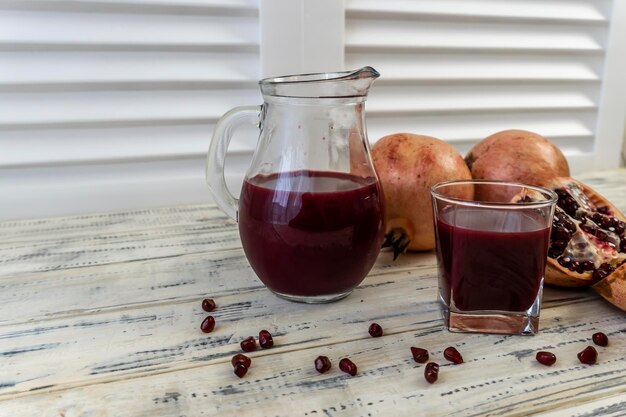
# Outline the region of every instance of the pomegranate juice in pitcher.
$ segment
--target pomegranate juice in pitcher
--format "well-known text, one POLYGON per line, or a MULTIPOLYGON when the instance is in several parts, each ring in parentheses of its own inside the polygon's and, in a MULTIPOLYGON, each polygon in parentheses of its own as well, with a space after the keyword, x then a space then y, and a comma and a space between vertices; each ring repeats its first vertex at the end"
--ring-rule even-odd
POLYGON ((308 297, 345 293, 357 286, 373 265, 379 252, 384 231, 380 190, 375 178, 363 178, 344 173, 312 171, 297 171, 268 175, 258 175, 245 181, 239 203, 239 229, 244 250, 251 266, 263 283, 275 293, 308 297))

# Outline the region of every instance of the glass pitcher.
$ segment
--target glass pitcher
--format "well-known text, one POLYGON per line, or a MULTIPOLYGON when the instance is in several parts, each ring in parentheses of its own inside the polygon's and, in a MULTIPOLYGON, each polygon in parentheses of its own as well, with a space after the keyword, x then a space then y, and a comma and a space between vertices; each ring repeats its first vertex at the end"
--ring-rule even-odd
POLYGON ((264 79, 259 82, 264 101, 263 105, 234 108, 221 117, 215 128, 208 153, 206 170, 207 182, 217 204, 228 215, 237 221, 244 252, 253 270, 266 287, 279 296, 292 301, 312 303, 330 302, 347 296, 366 276, 377 258, 384 234, 383 196, 370 156, 363 109, 369 87, 380 74, 370 66, 355 71, 298 75, 264 79), (245 177, 240 197, 236 199, 227 189, 224 177, 224 164, 227 150, 234 128, 244 123, 258 124, 260 135, 252 161, 245 177))

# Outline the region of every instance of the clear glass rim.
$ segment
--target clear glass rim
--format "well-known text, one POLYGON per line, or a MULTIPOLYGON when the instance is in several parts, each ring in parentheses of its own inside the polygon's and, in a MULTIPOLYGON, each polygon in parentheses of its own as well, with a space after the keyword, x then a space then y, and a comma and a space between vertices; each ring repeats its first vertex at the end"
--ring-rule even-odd
POLYGON ((258 82, 261 86, 271 84, 300 83, 346 80, 362 78, 378 78, 381 74, 370 66, 367 66, 356 70, 324 73, 325 72, 287 75, 262 79, 258 82))
POLYGON ((284 105, 293 106, 297 105, 326 107, 330 104, 334 104, 338 105, 345 104, 357 104, 366 102, 367 96, 358 95, 348 96, 306 96, 308 97, 293 95, 279 95, 268 93, 262 93, 264 103, 269 103, 277 105, 284 105), (319 101, 323 98, 323 102, 319 101))
POLYGON ((507 209, 521 209, 544 208, 552 205, 556 203, 558 199, 557 194, 553 191, 544 187, 509 181, 491 180, 455 180, 439 182, 431 187, 431 194, 433 199, 440 200, 459 205, 474 207, 483 207, 507 209), (524 202, 495 202, 471 200, 461 198, 451 197, 441 194, 438 190, 447 187, 461 185, 491 185, 499 187, 516 187, 520 189, 527 189, 541 193, 547 199, 538 201, 524 202))
POLYGON ((322 99, 345 99, 366 97, 372 84, 380 75, 374 68, 367 66, 356 70, 335 72, 327 72, 287 75, 263 79, 258 82, 264 99, 271 97, 300 98, 313 99, 313 102, 322 99))

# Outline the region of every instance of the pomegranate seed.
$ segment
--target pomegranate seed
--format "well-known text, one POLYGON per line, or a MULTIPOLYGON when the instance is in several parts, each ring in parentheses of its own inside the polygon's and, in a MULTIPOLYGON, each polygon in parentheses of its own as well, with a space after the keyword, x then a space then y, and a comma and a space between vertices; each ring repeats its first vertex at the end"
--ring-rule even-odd
POLYGON ((602 279, 603 279, 610 274, 616 269, 608 263, 602 263, 594 272, 592 276, 594 282, 596 282, 602 279))
POLYGON ((548 366, 552 366, 556 361, 556 357, 553 353, 544 351, 541 351, 536 353, 536 360, 542 364, 548 366))
POLYGON ((259 333, 259 342, 260 346, 264 349, 270 348, 274 345, 273 338, 269 331, 265 330, 261 330, 259 333))
POLYGON ((592 335, 592 339, 595 344, 599 346, 606 347, 608 344, 608 337, 603 332, 599 332, 592 335))
POLYGON ((213 316, 207 316, 202 322, 200 327, 203 333, 209 333, 213 331, 215 327, 215 320, 213 316))
POLYGON ((357 372, 357 367, 351 360, 347 358, 344 358, 340 360, 339 367, 342 371, 351 375, 351 376, 355 376, 357 372))
POLYGON ((231 362, 234 368, 237 364, 241 364, 248 368, 251 366, 251 360, 248 356, 241 354, 237 354, 232 357, 231 362))
POLYGON ((452 347, 448 347, 443 352, 445 359, 454 363, 455 364, 459 364, 463 363, 463 359, 461 355, 456 348, 452 347))
POLYGON ((430 362, 425 366, 424 373, 425 380, 432 384, 433 383, 438 379, 439 366, 438 364, 433 362, 430 362))
POLYGON ((245 352, 250 352, 255 351, 257 347, 255 339, 251 336, 248 337, 240 342, 241 349, 245 352))
POLYGON ((324 373, 331 369, 331 363, 328 357, 324 356, 318 356, 315 360, 314 362, 315 368, 319 373, 324 373))
POLYGON ((591 346, 587 346, 583 351, 579 352, 577 356, 581 363, 587 364, 590 365, 595 364, 597 359, 597 352, 595 348, 591 346))
POLYGON ((423 363, 427 362, 429 358, 429 354, 427 350, 422 348, 412 347, 410 348, 414 360, 418 363, 423 363))
POLYGON ((378 324, 376 323, 372 323, 369 328, 369 334, 373 337, 380 337, 383 335, 383 331, 382 327, 378 324))
POLYGON ((248 369, 247 367, 240 363, 237 363, 234 368, 234 372, 239 378, 243 378, 243 376, 247 373, 248 369))
POLYGON ((216 304, 214 300, 212 299, 204 299, 202 302, 202 309, 207 312, 211 312, 215 310, 216 306, 216 304))

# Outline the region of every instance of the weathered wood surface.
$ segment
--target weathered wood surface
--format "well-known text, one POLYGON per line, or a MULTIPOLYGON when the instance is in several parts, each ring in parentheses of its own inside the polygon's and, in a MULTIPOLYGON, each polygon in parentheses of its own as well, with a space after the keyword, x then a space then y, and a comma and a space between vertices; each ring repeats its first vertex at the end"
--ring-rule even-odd
MULTIPOLYGON (((273 296, 259 283, 245 261, 234 223, 226 219, 215 207, 197 206, 76 217, 0 223, 0 306, 0 416, 66 416, 317 415, 338 416, 367 415, 547 415, 614 416, 626 414, 626 315, 587 290, 546 289, 541 318, 541 333, 534 337, 456 334, 444 331, 436 300, 436 267, 433 253, 411 254, 393 263, 389 253, 382 253, 370 275, 350 297, 337 303, 313 306, 291 303, 273 296), (229 358, 239 350, 239 341, 265 327, 275 335, 275 348, 253 352, 253 366, 243 380, 233 376, 229 358), (431 386, 423 380, 423 366, 412 361, 409 346, 424 346, 442 366, 439 381, 431 386), (591 343, 591 334, 600 330, 610 335, 610 347, 599 349, 599 364, 592 366, 580 365, 575 354, 591 343), (207 295, 217 299, 216 330, 207 336, 198 327, 204 315, 199 301, 207 295), (457 345, 467 363, 451 366, 442 357, 443 348, 457 345), (535 352, 546 348, 557 354, 558 362, 549 369, 534 361, 535 352), (313 368, 313 359, 321 354, 331 357, 334 369, 321 376, 313 368), (355 378, 338 371, 339 358, 350 356, 360 368, 355 378), (373 320, 385 328, 385 337, 373 339, 366 329, 373 320)), ((581 177, 621 208, 626 208, 626 169, 581 177)))

